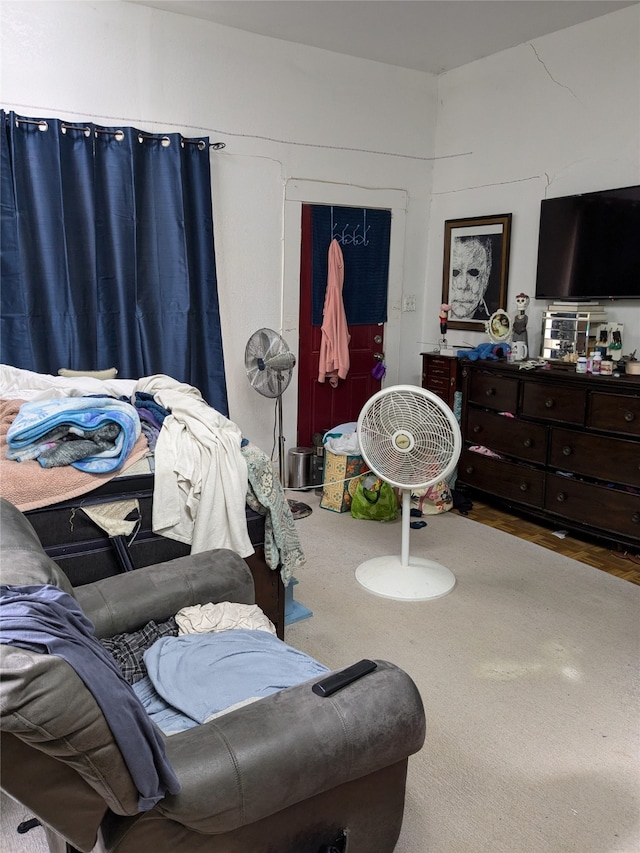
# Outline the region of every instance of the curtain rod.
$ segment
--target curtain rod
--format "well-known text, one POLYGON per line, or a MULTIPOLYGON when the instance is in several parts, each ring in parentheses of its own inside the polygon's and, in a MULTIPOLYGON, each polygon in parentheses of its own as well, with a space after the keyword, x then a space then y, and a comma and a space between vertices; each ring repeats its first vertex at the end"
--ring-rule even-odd
MULTIPOLYGON (((16 116, 15 120, 17 125, 21 123, 37 126, 43 132, 48 130, 48 121, 44 119, 31 119, 16 116)), ((142 142, 146 139, 160 139, 163 146, 167 147, 171 144, 171 140, 169 136, 160 134, 151 134, 139 131, 138 136, 139 141, 142 142)), ((99 127, 94 127, 94 133, 97 135, 99 133, 111 135, 118 141, 124 140, 124 133, 121 129, 115 128, 114 129, 99 127)), ((83 132, 87 136, 91 135, 91 127, 87 125, 69 124, 71 123, 61 122, 61 127, 63 134, 70 130, 75 130, 83 132)), ((198 146, 199 150, 204 150, 206 143, 201 139, 199 140, 186 138, 181 135, 180 141, 182 146, 186 144, 193 144, 198 146)), ((226 147, 226 143, 222 142, 217 142, 213 143, 209 143, 209 148, 215 150, 221 150, 226 147)))

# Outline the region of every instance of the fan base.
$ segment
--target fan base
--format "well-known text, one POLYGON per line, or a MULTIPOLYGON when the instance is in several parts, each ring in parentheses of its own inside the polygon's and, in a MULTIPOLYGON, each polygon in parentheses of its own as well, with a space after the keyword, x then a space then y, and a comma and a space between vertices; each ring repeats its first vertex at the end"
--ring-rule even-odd
POLYGON ((411 556, 407 565, 403 566, 400 556, 384 556, 371 559, 361 564, 357 569, 355 574, 358 582, 369 591, 382 597, 398 600, 424 601, 436 599, 445 595, 452 590, 456 582, 454 574, 446 567, 436 562, 411 556))
POLYGON ((302 502, 292 499, 288 499, 287 503, 294 519, 296 520, 304 518, 312 514, 312 508, 308 505, 302 502))

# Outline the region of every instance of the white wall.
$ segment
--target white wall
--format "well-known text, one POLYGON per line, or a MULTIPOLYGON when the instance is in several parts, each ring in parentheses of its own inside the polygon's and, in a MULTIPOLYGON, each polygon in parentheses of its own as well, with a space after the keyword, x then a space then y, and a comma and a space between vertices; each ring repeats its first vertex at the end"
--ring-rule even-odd
MULTIPOLYGON (((463 217, 513 213, 507 310, 515 313, 515 295, 522 291, 534 297, 540 199, 640 183, 640 6, 637 5, 545 37, 441 75, 438 81, 439 109, 437 127, 436 154, 464 153, 463 157, 436 160, 429 234, 426 289, 428 294, 424 324, 424 341, 437 340, 437 317, 442 283, 443 221, 463 217)), ((611 321, 624 322, 624 353, 640 347, 640 301, 627 300, 607 303, 607 314, 611 321)), ((539 354, 541 317, 548 302, 531 300, 529 315, 529 340, 539 354)), ((487 338, 475 333, 451 331, 447 338, 454 344, 467 340, 474 345, 487 338)))
MULTIPOLYGON (((509 308, 517 291, 534 292, 539 201, 542 197, 640 183, 640 6, 628 8, 436 77, 254 35, 186 17, 122 2, 17 2, 1 0, 0 100, 3 106, 23 114, 131 125, 151 131, 174 130, 188 134, 206 133, 228 146, 211 156, 219 286, 231 416, 254 442, 271 451, 274 405, 249 388, 242 362, 248 335, 263 325, 281 331, 297 352, 299 214, 301 201, 393 207, 388 343, 389 381, 420 383, 420 351, 438 340, 438 315, 442 283, 443 222, 448 218, 513 212, 509 308), (402 293, 417 295, 416 313, 401 313, 402 293)), ((610 319, 625 323, 625 351, 640 345, 640 303, 612 304, 610 319)), ((294 446, 297 391, 292 383, 283 397, 287 446, 294 446)), ((529 329, 537 345, 541 305, 532 302, 529 329)), ((452 342, 483 340, 476 333, 456 332, 449 335, 452 342)))
MULTIPOLYGON (((429 202, 436 119, 436 77, 261 37, 195 19, 122 2, 3 2, 0 7, 2 17, 1 104, 24 115, 130 124, 145 130, 177 130, 187 135, 204 132, 228 145, 222 152, 212 153, 214 215, 219 287, 231 417, 252 440, 270 453, 274 419, 273 401, 261 397, 249 386, 244 369, 244 347, 250 334, 264 325, 282 332, 297 352, 299 228, 301 201, 393 207, 391 305, 387 347, 390 381, 419 381, 418 343, 421 333, 429 202), (402 285, 419 296, 417 312, 401 314, 402 285)), ((294 381, 284 396, 285 431, 289 448, 296 444, 297 389, 294 381)))

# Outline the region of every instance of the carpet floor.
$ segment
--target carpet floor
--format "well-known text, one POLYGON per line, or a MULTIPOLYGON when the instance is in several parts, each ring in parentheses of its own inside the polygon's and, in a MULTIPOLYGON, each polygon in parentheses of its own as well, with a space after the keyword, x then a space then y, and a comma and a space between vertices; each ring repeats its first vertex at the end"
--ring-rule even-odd
POLYGON ((428 527, 410 533, 410 555, 439 561, 455 573, 457 586, 443 598, 425 602, 400 602, 375 596, 359 585, 354 574, 359 563, 373 556, 401 553, 401 521, 388 524, 358 520, 318 508, 318 498, 307 497, 315 511, 298 525, 308 564, 297 574, 296 598, 313 611, 313 617, 288 627, 285 640, 337 668, 363 657, 384 658, 399 664, 414 678, 423 698, 427 720, 427 740, 421 752, 410 759, 404 824, 395 853, 638 853, 640 847, 638 816, 640 797, 640 726, 638 720, 638 666, 640 647, 640 588, 594 568, 451 512, 427 518, 428 527))
MULTIPOLYGON (((375 596, 359 585, 354 574, 359 563, 373 556, 401 553, 401 524, 360 521, 318 508, 319 498, 313 493, 303 496, 314 512, 296 522, 308 562, 298 573, 294 597, 313 612, 312 617, 287 627, 285 640, 336 669, 364 657, 392 660, 410 674, 421 692, 427 717, 427 738, 423 749, 410 759, 404 823, 395 853, 639 853, 640 753, 637 669, 640 647, 640 587, 597 569, 451 512, 427 518, 427 527, 411 532, 410 554, 441 562, 456 574, 457 584, 448 595, 430 602, 400 602, 375 596)), ((4 797, 0 849, 6 853, 39 853, 45 849, 41 828, 19 837, 14 826, 27 815, 4 797)))

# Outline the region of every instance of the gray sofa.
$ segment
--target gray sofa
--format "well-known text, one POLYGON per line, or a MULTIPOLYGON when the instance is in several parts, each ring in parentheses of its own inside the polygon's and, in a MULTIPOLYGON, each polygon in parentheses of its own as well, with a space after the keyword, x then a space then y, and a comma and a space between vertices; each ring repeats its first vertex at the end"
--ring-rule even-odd
MULTIPOLYGON (((0 644, 1 787, 43 823, 51 853, 78 851, 133 853, 317 853, 334 849, 357 853, 389 853, 394 849, 402 822, 408 756, 422 748, 425 732, 424 712, 418 691, 409 676, 392 664, 377 660, 377 669, 326 698, 311 691, 315 679, 267 697, 191 729, 163 739, 167 757, 181 785, 180 793, 163 797, 150 811, 138 812, 138 792, 99 706, 73 668, 61 658, 0 644)), ((186 605, 225 600, 253 604, 253 581, 245 562, 233 552, 221 550, 175 560, 73 588, 60 568, 45 554, 29 522, 13 505, 1 500, 0 554, 3 584, 13 586, 52 584, 74 596, 100 638, 135 630, 150 620, 163 621, 186 605)))

